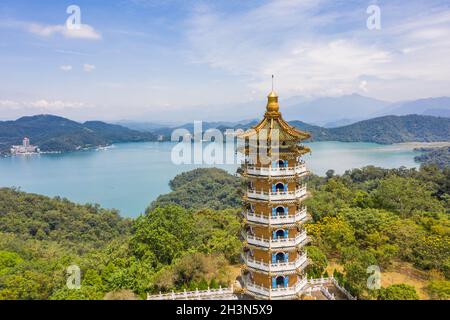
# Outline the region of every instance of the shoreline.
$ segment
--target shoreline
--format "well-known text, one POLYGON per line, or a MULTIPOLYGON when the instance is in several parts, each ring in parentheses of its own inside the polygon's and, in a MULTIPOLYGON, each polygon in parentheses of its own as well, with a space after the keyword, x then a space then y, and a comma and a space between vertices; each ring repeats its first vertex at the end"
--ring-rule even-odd
POLYGON ((450 146, 450 142, 444 141, 440 141, 442 142, 411 142, 395 143, 391 145, 395 145, 402 146, 415 149, 416 148, 438 148, 450 146))
MULTIPOLYGON (((412 142, 403 142, 387 144, 382 144, 374 142, 354 141, 345 141, 326 140, 322 141, 311 141, 314 142, 329 142, 352 143, 371 143, 376 144, 380 146, 393 147, 397 147, 401 150, 413 150, 423 148, 431 148, 429 149, 437 148, 450 147, 450 141, 424 142, 418 142, 420 141, 412 142)), ((83 147, 74 150, 64 151, 42 151, 34 153, 24 153, 18 154, 4 153, 0 154, 0 158, 2 157, 4 158, 14 156, 30 155, 51 154, 62 154, 83 151, 88 151, 97 150, 95 151, 105 150, 105 151, 113 148, 117 145, 131 143, 136 143, 134 142, 120 142, 106 145, 83 147)), ((176 143, 178 142, 166 141, 147 141, 145 142, 162 143, 176 143)), ((311 142, 305 143, 307 144, 311 142)))

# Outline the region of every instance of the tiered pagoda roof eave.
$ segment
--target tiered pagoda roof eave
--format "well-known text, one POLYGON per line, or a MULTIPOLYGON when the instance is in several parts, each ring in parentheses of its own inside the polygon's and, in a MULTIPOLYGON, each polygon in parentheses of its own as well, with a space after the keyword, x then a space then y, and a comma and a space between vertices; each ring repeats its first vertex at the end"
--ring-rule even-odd
POLYGON ((298 129, 290 125, 282 118, 281 113, 277 112, 266 112, 264 117, 259 124, 239 135, 238 134, 238 138, 245 139, 253 136, 258 134, 263 129, 268 129, 268 137, 270 137, 272 131, 275 126, 275 123, 278 124, 281 129, 291 137, 290 141, 291 140, 298 141, 302 141, 311 138, 311 134, 307 132, 298 129))
MULTIPOLYGON (((302 145, 297 145, 292 147, 288 150, 280 150, 279 148, 277 153, 275 149, 268 150, 270 151, 267 153, 274 157, 281 153, 286 156, 295 158, 295 157, 304 155, 311 152, 311 150, 309 147, 302 145)), ((250 153, 251 149, 249 146, 241 146, 237 148, 238 152, 249 155, 252 154, 255 156, 259 155, 257 153, 250 153)))

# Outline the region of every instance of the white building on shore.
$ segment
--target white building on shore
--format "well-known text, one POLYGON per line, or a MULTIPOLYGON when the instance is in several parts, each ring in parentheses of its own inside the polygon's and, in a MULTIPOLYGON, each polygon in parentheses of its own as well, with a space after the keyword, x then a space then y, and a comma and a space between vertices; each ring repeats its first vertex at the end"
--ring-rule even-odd
POLYGON ((13 145, 11 148, 11 154, 15 155, 22 154, 32 154, 39 153, 40 151, 38 147, 38 146, 31 145, 30 142, 29 138, 25 137, 23 140, 22 145, 13 145))

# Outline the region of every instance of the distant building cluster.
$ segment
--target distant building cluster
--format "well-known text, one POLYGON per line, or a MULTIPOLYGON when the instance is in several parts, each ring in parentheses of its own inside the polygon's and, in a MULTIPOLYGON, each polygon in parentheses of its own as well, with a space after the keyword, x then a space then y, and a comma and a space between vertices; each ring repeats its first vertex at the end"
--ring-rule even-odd
POLYGON ((25 137, 23 140, 22 145, 13 145, 11 148, 11 154, 28 154, 39 153, 40 151, 38 147, 38 146, 31 145, 30 142, 29 138, 25 137))

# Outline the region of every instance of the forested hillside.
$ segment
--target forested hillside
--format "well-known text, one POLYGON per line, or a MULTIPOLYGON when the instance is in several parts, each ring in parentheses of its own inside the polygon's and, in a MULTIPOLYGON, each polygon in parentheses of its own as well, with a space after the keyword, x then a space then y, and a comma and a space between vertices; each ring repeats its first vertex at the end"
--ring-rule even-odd
MULTIPOLYGON (((407 115, 403 116, 384 116, 354 123, 350 125, 334 128, 326 128, 306 123, 302 121, 289 121, 289 124, 296 127, 301 130, 310 132, 312 136, 311 141, 331 141, 354 142, 368 142, 384 144, 388 144, 406 142, 425 142, 450 141, 450 118, 437 117, 421 115, 407 115)), ((257 124, 257 121, 252 121, 248 123, 216 127, 223 132, 227 129, 248 129, 257 124)), ((165 140, 170 140, 170 136, 174 128, 160 128, 154 131, 155 135, 163 135, 165 140)), ((210 123, 204 123, 203 129, 206 130, 213 125, 210 123)), ((192 125, 186 125, 179 127, 188 129, 192 133, 192 125)))
MULTIPOLYGON (((450 225, 448 215, 449 211, 450 169, 439 170, 435 167, 422 167, 419 171, 403 168, 391 170, 369 167, 349 171, 341 176, 334 176, 330 171, 326 178, 312 177, 309 185, 313 187, 313 196, 307 203, 314 220, 307 228, 313 239, 313 250, 322 252, 329 261, 334 261, 343 268, 335 274, 350 291, 362 298, 383 298, 386 290, 380 292, 367 290, 366 283, 367 279, 366 268, 370 265, 378 265, 385 274, 398 274, 404 279, 406 274, 415 273, 419 276, 408 279, 422 295, 434 298, 449 298, 450 256, 450 225), (416 284, 417 279, 421 279, 421 285, 416 284)), ((411 291, 410 287, 400 291, 406 294, 411 291)))
MULTIPOLYGON (((0 299, 130 299, 143 298, 147 292, 152 292, 226 286, 238 275, 241 242, 239 238, 240 222, 240 194, 234 190, 240 186, 239 179, 219 169, 199 169, 177 176, 171 183, 173 192, 161 197, 151 205, 145 214, 132 222, 118 217, 117 213, 89 205, 80 206, 63 199, 51 199, 8 189, 0 189, 0 299), (81 290, 70 290, 65 287, 65 269, 72 264, 79 265, 83 274, 81 290), (217 206, 219 210, 207 208, 217 206)), ((308 181, 313 196, 307 204, 313 219, 306 227, 313 240, 307 248, 312 263, 306 270, 311 277, 334 274, 345 287, 361 299, 408 299, 423 298, 450 299, 450 225, 448 215, 450 211, 450 169, 425 166, 419 170, 402 168, 390 170, 372 167, 352 170, 338 177, 330 170, 325 177, 312 176, 308 181), (383 288, 379 290, 367 290, 367 268, 370 264, 380 266, 382 273, 383 288)))
POLYGON ((169 203, 176 204, 186 208, 198 208, 196 209, 207 208, 217 210, 228 208, 236 208, 240 206, 241 202, 241 183, 238 177, 230 175, 225 171, 217 168, 212 168, 207 170, 203 169, 197 169, 183 173, 175 177, 169 184, 172 190, 170 193, 159 196, 156 201, 152 204, 151 209, 157 206, 163 206, 169 203))
POLYGON ((126 142, 148 141, 155 140, 154 134, 136 131, 117 125, 113 125, 97 121, 86 122, 82 124, 65 118, 49 115, 37 115, 39 116, 23 117, 15 121, 8 121, 0 122, 0 155, 9 152, 11 145, 21 144, 24 137, 30 138, 32 144, 39 146, 42 151, 73 151, 88 147, 105 146, 113 143, 126 142))
POLYGON ((386 116, 362 121, 346 126, 334 128, 326 128, 310 125, 300 121, 291 121, 290 124, 302 130, 310 132, 312 136, 311 141, 330 141, 353 142, 370 142, 374 143, 387 144, 407 142, 423 142, 450 141, 450 118, 442 118, 430 116, 416 115, 408 115, 404 116, 386 116))
MULTIPOLYGON (((156 292, 173 288, 199 288, 226 286, 231 280, 230 263, 238 263, 241 243, 238 237, 240 225, 236 209, 219 210, 188 210, 180 206, 170 205, 152 210, 134 221, 121 218, 117 212, 103 209, 95 205, 77 205, 65 199, 45 197, 5 188, 0 190, 0 300, 9 299, 131 299, 144 298, 147 292, 156 292), (82 276, 81 290, 69 290, 66 286, 66 269, 74 264, 80 267, 82 276)), ((230 181, 225 172, 224 177, 230 181)))
POLYGON ((117 212, 103 209, 95 205, 77 205, 65 199, 56 198, 52 199, 44 196, 26 193, 11 189, 3 188, 0 192, 0 299, 55 299, 67 297, 64 290, 67 277, 65 273, 66 268, 73 264, 84 266, 86 287, 82 292, 72 291, 73 297, 84 297, 83 292, 90 292, 89 297, 97 299, 103 298, 103 293, 98 295, 89 283, 96 280, 95 273, 86 270, 99 263, 96 256, 111 246, 115 246, 128 239, 131 232, 132 221, 121 218, 117 212))
MULTIPOLYGON (((31 138, 31 143, 40 147, 42 152, 57 151, 62 152, 79 150, 85 148, 110 145, 114 143, 127 142, 156 141, 162 136, 163 140, 170 140, 171 134, 175 128, 158 128, 150 132, 137 131, 117 125, 113 125, 98 121, 92 121, 81 123, 55 116, 47 115, 24 117, 17 120, 0 122, 0 155, 9 153, 11 145, 21 144, 23 137, 31 138)), ((409 115, 405 116, 388 116, 362 121, 346 126, 335 128, 325 128, 308 124, 301 121, 291 121, 290 124, 302 130, 310 132, 312 136, 311 141, 371 142, 385 144, 405 142, 421 142, 450 141, 450 118, 443 118, 419 115, 409 115)), ((222 131, 229 129, 247 129, 256 124, 256 120, 245 124, 241 123, 234 124, 228 123, 203 123, 203 129, 216 128, 222 131)), ((188 124, 179 127, 192 131, 193 124, 188 124)))
MULTIPOLYGON (((312 176, 308 181, 313 195, 307 204, 314 221, 306 226, 314 241, 308 248, 309 255, 313 262, 306 272, 315 277, 333 273, 347 289, 360 298, 367 299, 393 299, 416 298, 425 296, 437 299, 450 299, 450 223, 449 218, 450 168, 441 169, 431 166, 423 167, 419 170, 402 168, 398 169, 383 169, 369 166, 365 168, 352 170, 341 176, 334 175, 332 171, 327 172, 327 177, 312 176), (395 283, 380 290, 371 291, 366 288, 367 277, 366 268, 371 265, 378 265, 384 273, 418 272, 420 275, 421 286, 413 287, 409 284, 395 283), (339 270, 327 268, 330 263, 340 266, 339 270)), ((191 208, 194 203, 199 209, 204 203, 213 202, 221 196, 221 187, 216 194, 207 193, 200 202, 198 198, 192 203, 182 202, 185 207, 191 208)), ((178 204, 175 193, 169 193, 162 203, 156 202, 152 206, 167 205, 167 198, 178 204)), ((188 194, 195 191, 196 187, 190 188, 187 183, 185 190, 188 194)), ((183 182, 183 177, 179 176, 173 181, 183 182)), ((209 170, 202 169, 204 177, 209 170)), ((239 203, 237 199, 230 203, 239 203)))
POLYGON ((445 147, 441 148, 419 148, 415 150, 423 152, 423 154, 415 157, 415 160, 421 163, 426 164, 433 164, 438 166, 442 168, 449 167, 450 165, 450 147, 445 147))
POLYGON ((407 115, 405 116, 387 116, 363 121, 343 127, 328 129, 328 134, 313 136, 313 139, 320 141, 327 140, 331 140, 347 142, 372 142, 385 144, 416 141, 421 142, 446 141, 450 141, 450 119, 429 116, 417 115, 407 115))
POLYGON ((0 232, 16 234, 25 240, 32 239, 58 241, 66 243, 75 243, 81 246, 85 244, 89 245, 100 246, 122 235, 130 233, 131 222, 120 217, 118 212, 103 209, 96 205, 79 205, 72 203, 65 199, 56 198, 52 199, 44 196, 26 193, 11 189, 3 188, 0 192, 0 232))

